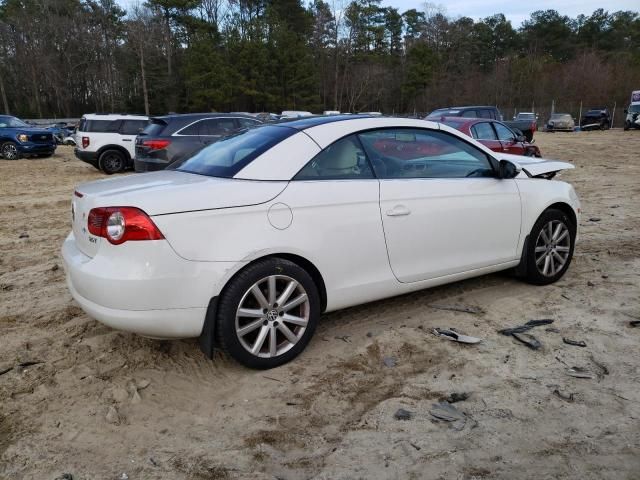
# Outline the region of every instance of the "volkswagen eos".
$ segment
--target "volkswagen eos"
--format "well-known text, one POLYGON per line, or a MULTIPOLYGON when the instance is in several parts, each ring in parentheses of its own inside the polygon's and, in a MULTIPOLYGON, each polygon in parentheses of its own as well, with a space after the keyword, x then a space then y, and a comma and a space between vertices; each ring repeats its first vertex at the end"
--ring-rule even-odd
POLYGON ((201 348, 210 356, 215 345, 248 367, 263 369, 278 366, 296 357, 310 341, 322 313, 509 268, 526 281, 543 286, 562 278, 572 258, 581 206, 572 185, 552 179, 559 170, 573 168, 572 164, 495 153, 462 133, 444 125, 421 120, 362 116, 312 117, 254 128, 220 140, 164 171, 91 182, 78 186, 72 197, 72 231, 61 247, 71 295, 90 316, 109 326, 154 338, 200 337, 201 348))

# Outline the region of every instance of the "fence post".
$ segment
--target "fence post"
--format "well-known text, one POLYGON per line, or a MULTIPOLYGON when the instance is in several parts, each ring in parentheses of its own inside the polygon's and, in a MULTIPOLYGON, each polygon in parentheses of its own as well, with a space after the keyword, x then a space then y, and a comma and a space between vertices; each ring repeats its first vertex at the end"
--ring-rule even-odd
POLYGON ((612 114, 611 119, 611 123, 610 128, 613 128, 614 124, 615 114, 617 104, 618 103, 614 101, 614 105, 612 114))

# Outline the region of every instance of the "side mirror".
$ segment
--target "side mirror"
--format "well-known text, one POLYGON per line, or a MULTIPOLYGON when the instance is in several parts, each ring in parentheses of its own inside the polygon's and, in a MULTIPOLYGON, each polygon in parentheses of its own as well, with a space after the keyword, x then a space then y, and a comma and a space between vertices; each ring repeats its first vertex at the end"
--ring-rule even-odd
POLYGON ((516 141, 519 142, 524 142, 526 141, 526 137, 523 135, 519 135, 516 137, 516 141))
POLYGON ((520 168, 513 163, 507 160, 503 159, 499 161, 499 179, 510 179, 515 177, 520 173, 520 168))

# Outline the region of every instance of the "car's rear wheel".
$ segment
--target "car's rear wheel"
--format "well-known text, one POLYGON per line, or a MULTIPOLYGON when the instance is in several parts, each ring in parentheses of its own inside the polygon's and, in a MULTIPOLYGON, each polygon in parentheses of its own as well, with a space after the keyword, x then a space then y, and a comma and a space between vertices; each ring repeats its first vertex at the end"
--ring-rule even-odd
POLYGON ((99 166, 102 171, 107 174, 112 174, 121 172, 125 169, 126 161, 125 157, 120 151, 116 150, 107 150, 101 154, 99 160, 99 166))
POLYGON ((20 154, 16 144, 12 142, 4 142, 0 147, 0 156, 8 160, 16 160, 20 158, 20 154))
POLYGON ((247 367, 258 369, 267 369, 281 365, 295 358, 306 346, 314 333, 320 314, 320 299, 317 287, 309 274, 295 263, 279 258, 269 258, 249 266, 235 276, 221 295, 217 315, 216 338, 220 347, 236 360, 247 367))
POLYGON ((625 121, 623 128, 624 131, 628 131, 630 128, 630 123, 629 121, 625 121))
POLYGON ((529 236, 526 255, 527 268, 524 277, 528 282, 539 285, 544 285, 552 283, 560 279, 569 267, 572 257, 574 248, 576 227, 566 213, 556 209, 549 209, 542 214, 535 224, 529 236))

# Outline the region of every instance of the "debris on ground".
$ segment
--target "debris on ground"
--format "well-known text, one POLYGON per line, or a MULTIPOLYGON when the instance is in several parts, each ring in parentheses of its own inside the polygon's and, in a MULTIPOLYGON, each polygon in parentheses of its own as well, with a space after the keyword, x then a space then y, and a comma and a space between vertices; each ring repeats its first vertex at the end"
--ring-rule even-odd
POLYGON ((383 362, 386 367, 391 368, 396 366, 397 362, 396 358, 394 357, 384 357, 383 362))
POLYGON ((475 344, 480 343, 482 339, 475 337, 465 335, 452 329, 434 328, 433 331, 434 335, 443 338, 461 343, 471 344, 475 344))
POLYGON ((53 271, 58 271, 60 267, 59 266, 58 264, 54 264, 51 268, 50 270, 53 271))
POLYGON ((586 342, 585 342, 581 340, 580 341, 569 339, 565 337, 563 337, 563 342, 566 344, 581 347, 585 347, 587 346, 586 342))
POLYGON ((73 475, 70 473, 63 473, 63 474, 55 478, 54 480, 73 480, 73 475))
POLYGON ((479 307, 467 306, 451 305, 439 304, 429 304, 428 306, 431 308, 440 310, 455 311, 472 314, 480 314, 485 312, 479 307))
POLYGON ((20 239, 29 238, 29 235, 26 233, 21 233, 19 236, 20 239))
POLYGON ((593 217, 589 218, 589 221, 593 222, 597 222, 601 221, 601 218, 597 217, 593 217))
POLYGON ((334 338, 337 340, 341 340, 345 342, 346 343, 351 343, 350 339, 350 335, 345 335, 341 336, 335 336, 334 338))
POLYGON ((555 333, 560 333, 560 330, 557 328, 553 327, 549 327, 545 329, 546 332, 555 333))
POLYGON ((632 327, 636 327, 640 326, 640 320, 633 320, 629 322, 629 325, 632 327))
POLYGON ((587 286, 592 287, 596 285, 593 282, 589 281, 587 281, 587 286))
POLYGON ((460 431, 464 428, 467 419, 466 415, 445 401, 433 405, 433 407, 429 413, 438 420, 449 422, 454 430, 460 431))
POLYGON ((394 414, 394 418, 397 420, 410 420, 413 416, 413 412, 411 412, 402 408, 399 408, 394 414))
POLYGON ((561 399, 571 403, 575 402, 574 401, 574 394, 572 393, 567 394, 562 392, 558 389, 554 389, 553 394, 554 394, 561 399))
POLYGON ((575 367, 575 366, 565 370, 565 373, 570 376, 577 378, 588 379, 592 379, 596 378, 596 374, 590 370, 586 368, 582 367, 575 367))
POLYGON ((498 330, 498 334, 499 333, 503 335, 510 336, 516 333, 522 333, 527 331, 535 327, 540 326, 552 324, 555 321, 551 319, 540 319, 538 320, 529 320, 523 325, 515 327, 498 330))
POLYGON ((536 350, 540 349, 542 345, 540 341, 530 334, 524 333, 514 332, 512 336, 530 348, 536 350))
POLYGON ((606 375, 609 375, 609 371, 608 367, 604 364, 598 361, 594 358, 593 354, 591 354, 590 357, 591 362, 597 367, 598 367, 599 371, 598 376, 600 379, 606 375))
POLYGON ((454 392, 449 395, 445 400, 450 404, 458 402, 467 400, 470 396, 472 394, 465 392, 459 392, 461 393, 454 392))
POLYGON ((116 425, 120 423, 120 417, 117 411, 114 406, 110 406, 107 413, 105 418, 107 422, 112 424, 116 424, 116 425))

